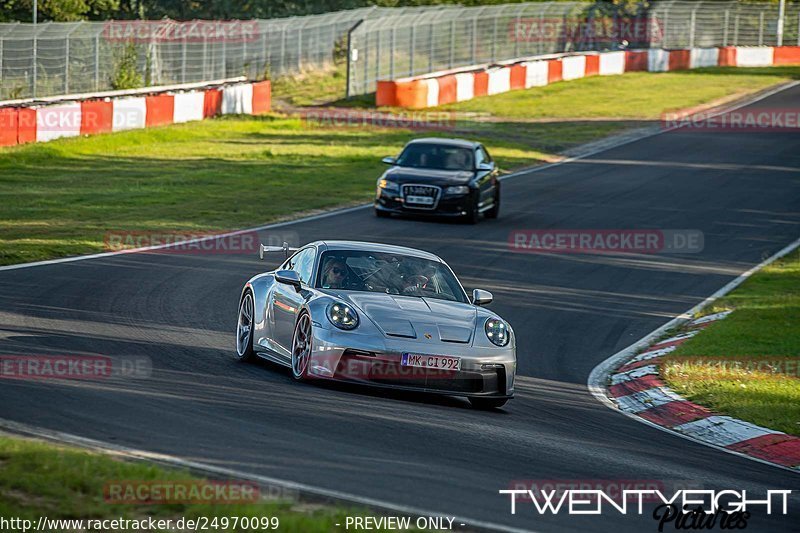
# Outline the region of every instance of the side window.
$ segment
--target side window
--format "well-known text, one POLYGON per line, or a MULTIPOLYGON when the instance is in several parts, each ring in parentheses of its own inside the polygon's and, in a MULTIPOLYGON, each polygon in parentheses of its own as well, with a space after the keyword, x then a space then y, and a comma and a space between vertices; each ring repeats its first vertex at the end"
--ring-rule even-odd
POLYGON ((481 157, 482 162, 491 162, 493 161, 491 157, 488 153, 483 146, 479 146, 478 148, 478 152, 480 159, 481 157))
POLYGON ((482 163, 486 161, 485 154, 482 148, 478 147, 475 151, 475 168, 478 168, 482 163))
POLYGON ((303 283, 307 284, 311 281, 312 272, 315 256, 315 251, 312 247, 308 249, 304 250, 299 254, 294 262, 293 268, 299 275, 303 283))
POLYGON ((314 248, 308 248, 299 252, 286 261, 283 266, 282 269, 292 270, 298 273, 302 281, 307 284, 310 282, 315 256, 315 252, 314 248))

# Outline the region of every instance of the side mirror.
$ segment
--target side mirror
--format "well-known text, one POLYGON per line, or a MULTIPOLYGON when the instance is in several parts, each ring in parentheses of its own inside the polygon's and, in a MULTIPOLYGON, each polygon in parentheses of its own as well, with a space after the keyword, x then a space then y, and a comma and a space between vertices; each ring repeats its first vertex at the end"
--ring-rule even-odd
POLYGON ((477 306, 483 306, 487 305, 493 301, 493 296, 491 292, 485 290, 479 289, 474 289, 472 297, 473 304, 477 306))
POLYGON ((478 171, 492 171, 494 168, 494 163, 490 162, 483 162, 478 165, 477 168, 478 171))
POLYGON ((397 160, 393 157, 388 157, 388 156, 381 159, 382 163, 390 165, 395 165, 397 160))
POLYGON ((294 286, 297 291, 301 288, 301 280, 298 273, 292 270, 278 270, 275 274, 275 278, 277 282, 286 284, 294 286))

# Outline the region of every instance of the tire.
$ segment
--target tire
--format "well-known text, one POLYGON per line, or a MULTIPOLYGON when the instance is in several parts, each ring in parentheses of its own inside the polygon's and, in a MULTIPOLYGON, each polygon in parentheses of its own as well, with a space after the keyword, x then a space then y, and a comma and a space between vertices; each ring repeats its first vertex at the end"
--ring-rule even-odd
POLYGON ((477 224, 480 216, 478 202, 479 204, 479 196, 477 193, 473 202, 471 206, 470 211, 466 214, 464 218, 464 222, 471 225, 477 224))
POLYGON ((256 357, 253 347, 253 327, 255 314, 254 299, 252 291, 248 288, 244 294, 240 303, 239 310, 239 315, 237 323, 236 345, 237 351, 237 356, 240 361, 247 362, 253 361, 256 357))
POLYGON ((390 218, 391 214, 388 212, 383 211, 376 209, 375 208, 374 213, 377 218, 390 218))
POLYGON ((310 361, 312 348, 312 326, 310 316, 307 311, 303 311, 298 318, 292 340, 292 351, 291 356, 292 376, 295 381, 305 381, 308 377, 308 366, 310 361))
POLYGON ((486 219, 497 219, 499 215, 500 207, 500 190, 499 183, 496 187, 496 189, 492 208, 485 212, 486 219))
POLYGON ((488 410, 500 408, 506 404, 508 400, 507 398, 497 398, 475 397, 469 397, 472 408, 480 410, 488 410))

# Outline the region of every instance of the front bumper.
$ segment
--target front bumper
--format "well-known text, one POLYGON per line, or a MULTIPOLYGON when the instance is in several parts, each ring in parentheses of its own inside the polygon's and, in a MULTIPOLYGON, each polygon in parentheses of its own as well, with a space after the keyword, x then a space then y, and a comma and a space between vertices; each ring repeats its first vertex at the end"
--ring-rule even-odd
POLYGON ((398 194, 388 192, 384 190, 380 190, 377 194, 374 204, 376 210, 389 213, 402 214, 425 216, 427 215, 460 217, 467 214, 471 208, 473 201, 472 193, 458 196, 449 196, 445 195, 441 197, 434 209, 419 207, 412 207, 405 205, 403 198, 398 194))
POLYGON ((514 393, 514 381, 516 366, 515 350, 510 345, 502 348, 482 348, 459 344, 419 342, 413 339, 377 339, 369 335, 361 335, 314 326, 309 377, 329 380, 353 382, 374 386, 469 397, 512 398, 514 393), (461 357, 461 371, 444 371, 401 366, 401 356, 405 352, 461 357))

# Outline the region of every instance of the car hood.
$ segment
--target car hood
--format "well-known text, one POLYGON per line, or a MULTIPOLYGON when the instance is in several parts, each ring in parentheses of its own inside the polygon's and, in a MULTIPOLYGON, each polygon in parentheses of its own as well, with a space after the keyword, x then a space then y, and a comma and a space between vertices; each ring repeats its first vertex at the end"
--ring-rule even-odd
POLYGON ((441 186, 460 185, 467 184, 474 177, 474 173, 470 171, 454 171, 416 168, 408 167, 392 167, 384 173, 383 178, 392 181, 402 184, 407 183, 421 183, 441 186))
POLYGON ((422 342, 437 343, 441 342, 460 343, 469 343, 475 330, 477 310, 470 304, 433 299, 376 293, 348 291, 340 294, 372 321, 387 338, 401 338, 416 339, 422 342))

